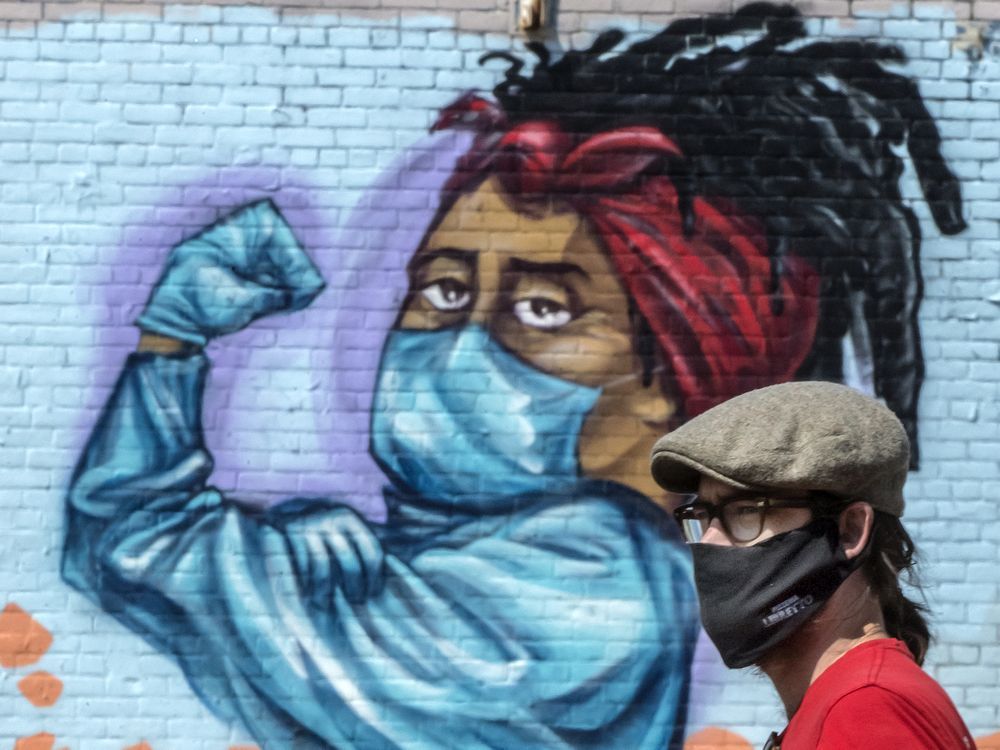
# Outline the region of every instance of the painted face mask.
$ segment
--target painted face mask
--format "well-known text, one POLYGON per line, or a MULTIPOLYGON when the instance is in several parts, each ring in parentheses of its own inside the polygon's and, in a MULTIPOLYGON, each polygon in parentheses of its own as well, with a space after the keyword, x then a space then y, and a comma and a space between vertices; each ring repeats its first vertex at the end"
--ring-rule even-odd
POLYGON ((752 546, 732 547, 700 543, 689 545, 693 558, 695 579, 705 631, 716 646, 727 668, 741 668, 756 663, 758 659, 791 635, 812 617, 849 575, 861 565, 867 556, 868 549, 849 561, 839 543, 839 532, 836 519, 819 518, 804 527, 776 535, 752 546))
POLYGON ((372 429, 372 454, 395 481, 425 497, 449 503, 488 504, 493 499, 565 487, 579 479, 577 445, 583 421, 597 400, 601 390, 563 380, 526 365, 496 342, 481 326, 473 325, 431 331, 395 330, 390 333, 383 354, 375 396, 372 429))

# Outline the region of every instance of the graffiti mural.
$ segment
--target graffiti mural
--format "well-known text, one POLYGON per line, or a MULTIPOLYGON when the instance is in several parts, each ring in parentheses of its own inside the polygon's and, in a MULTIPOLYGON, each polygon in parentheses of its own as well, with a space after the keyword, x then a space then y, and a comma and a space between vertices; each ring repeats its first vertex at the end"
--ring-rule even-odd
POLYGON ((65 580, 177 663, 204 705, 223 719, 243 726, 263 748, 680 748, 684 740, 698 619, 687 554, 665 510, 678 500, 656 491, 646 469, 651 442, 673 425, 749 388, 801 377, 845 381, 879 395, 895 410, 916 442, 924 363, 917 315, 922 297, 920 224, 899 186, 906 164, 912 164, 934 224, 946 236, 964 229, 959 183, 941 155, 939 132, 913 81, 890 68, 904 59, 893 46, 854 40, 811 40, 796 10, 756 3, 731 15, 681 20, 631 45, 617 29, 601 33, 590 47, 555 57, 540 43, 525 57, 503 50, 484 55, 483 66, 506 66, 493 91, 469 91, 438 113, 433 132, 459 136, 463 149, 434 198, 433 215, 404 260, 408 288, 380 345, 368 432, 371 457, 383 474, 385 518, 373 521, 346 497, 295 496, 266 508, 216 488, 202 417, 211 343, 275 314, 302 312, 328 295, 315 253, 271 200, 245 204, 175 245, 137 323, 143 332, 83 450, 69 490, 62 572, 65 580))

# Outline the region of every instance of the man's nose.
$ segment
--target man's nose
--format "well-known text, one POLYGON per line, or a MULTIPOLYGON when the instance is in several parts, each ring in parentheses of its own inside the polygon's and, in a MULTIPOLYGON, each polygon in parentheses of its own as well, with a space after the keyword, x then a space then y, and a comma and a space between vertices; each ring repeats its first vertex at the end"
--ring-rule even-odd
POLYGON ((732 546, 732 542, 722 527, 721 522, 718 518, 714 518, 702 534, 701 542, 705 544, 710 544, 722 546, 732 546))

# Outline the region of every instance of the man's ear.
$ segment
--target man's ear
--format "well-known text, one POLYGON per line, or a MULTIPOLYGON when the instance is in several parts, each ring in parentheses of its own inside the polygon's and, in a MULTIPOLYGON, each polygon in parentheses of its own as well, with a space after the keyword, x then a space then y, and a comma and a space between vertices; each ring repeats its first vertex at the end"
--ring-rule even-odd
POLYGON ((839 528, 840 542, 848 559, 852 559, 858 556, 866 547, 870 538, 874 522, 874 510, 868 503, 859 501, 851 504, 840 513, 839 520, 839 528))

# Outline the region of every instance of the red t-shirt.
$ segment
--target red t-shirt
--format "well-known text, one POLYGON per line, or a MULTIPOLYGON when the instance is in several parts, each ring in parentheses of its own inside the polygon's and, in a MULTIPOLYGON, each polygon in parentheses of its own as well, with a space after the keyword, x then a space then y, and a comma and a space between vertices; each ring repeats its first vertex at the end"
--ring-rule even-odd
POLYGON ((857 750, 864 747, 873 750, 975 750, 975 745, 967 728, 945 691, 916 664, 906 646, 897 639, 878 639, 861 644, 849 650, 821 674, 809 687, 799 708, 793 716, 780 741, 780 750, 857 750))

